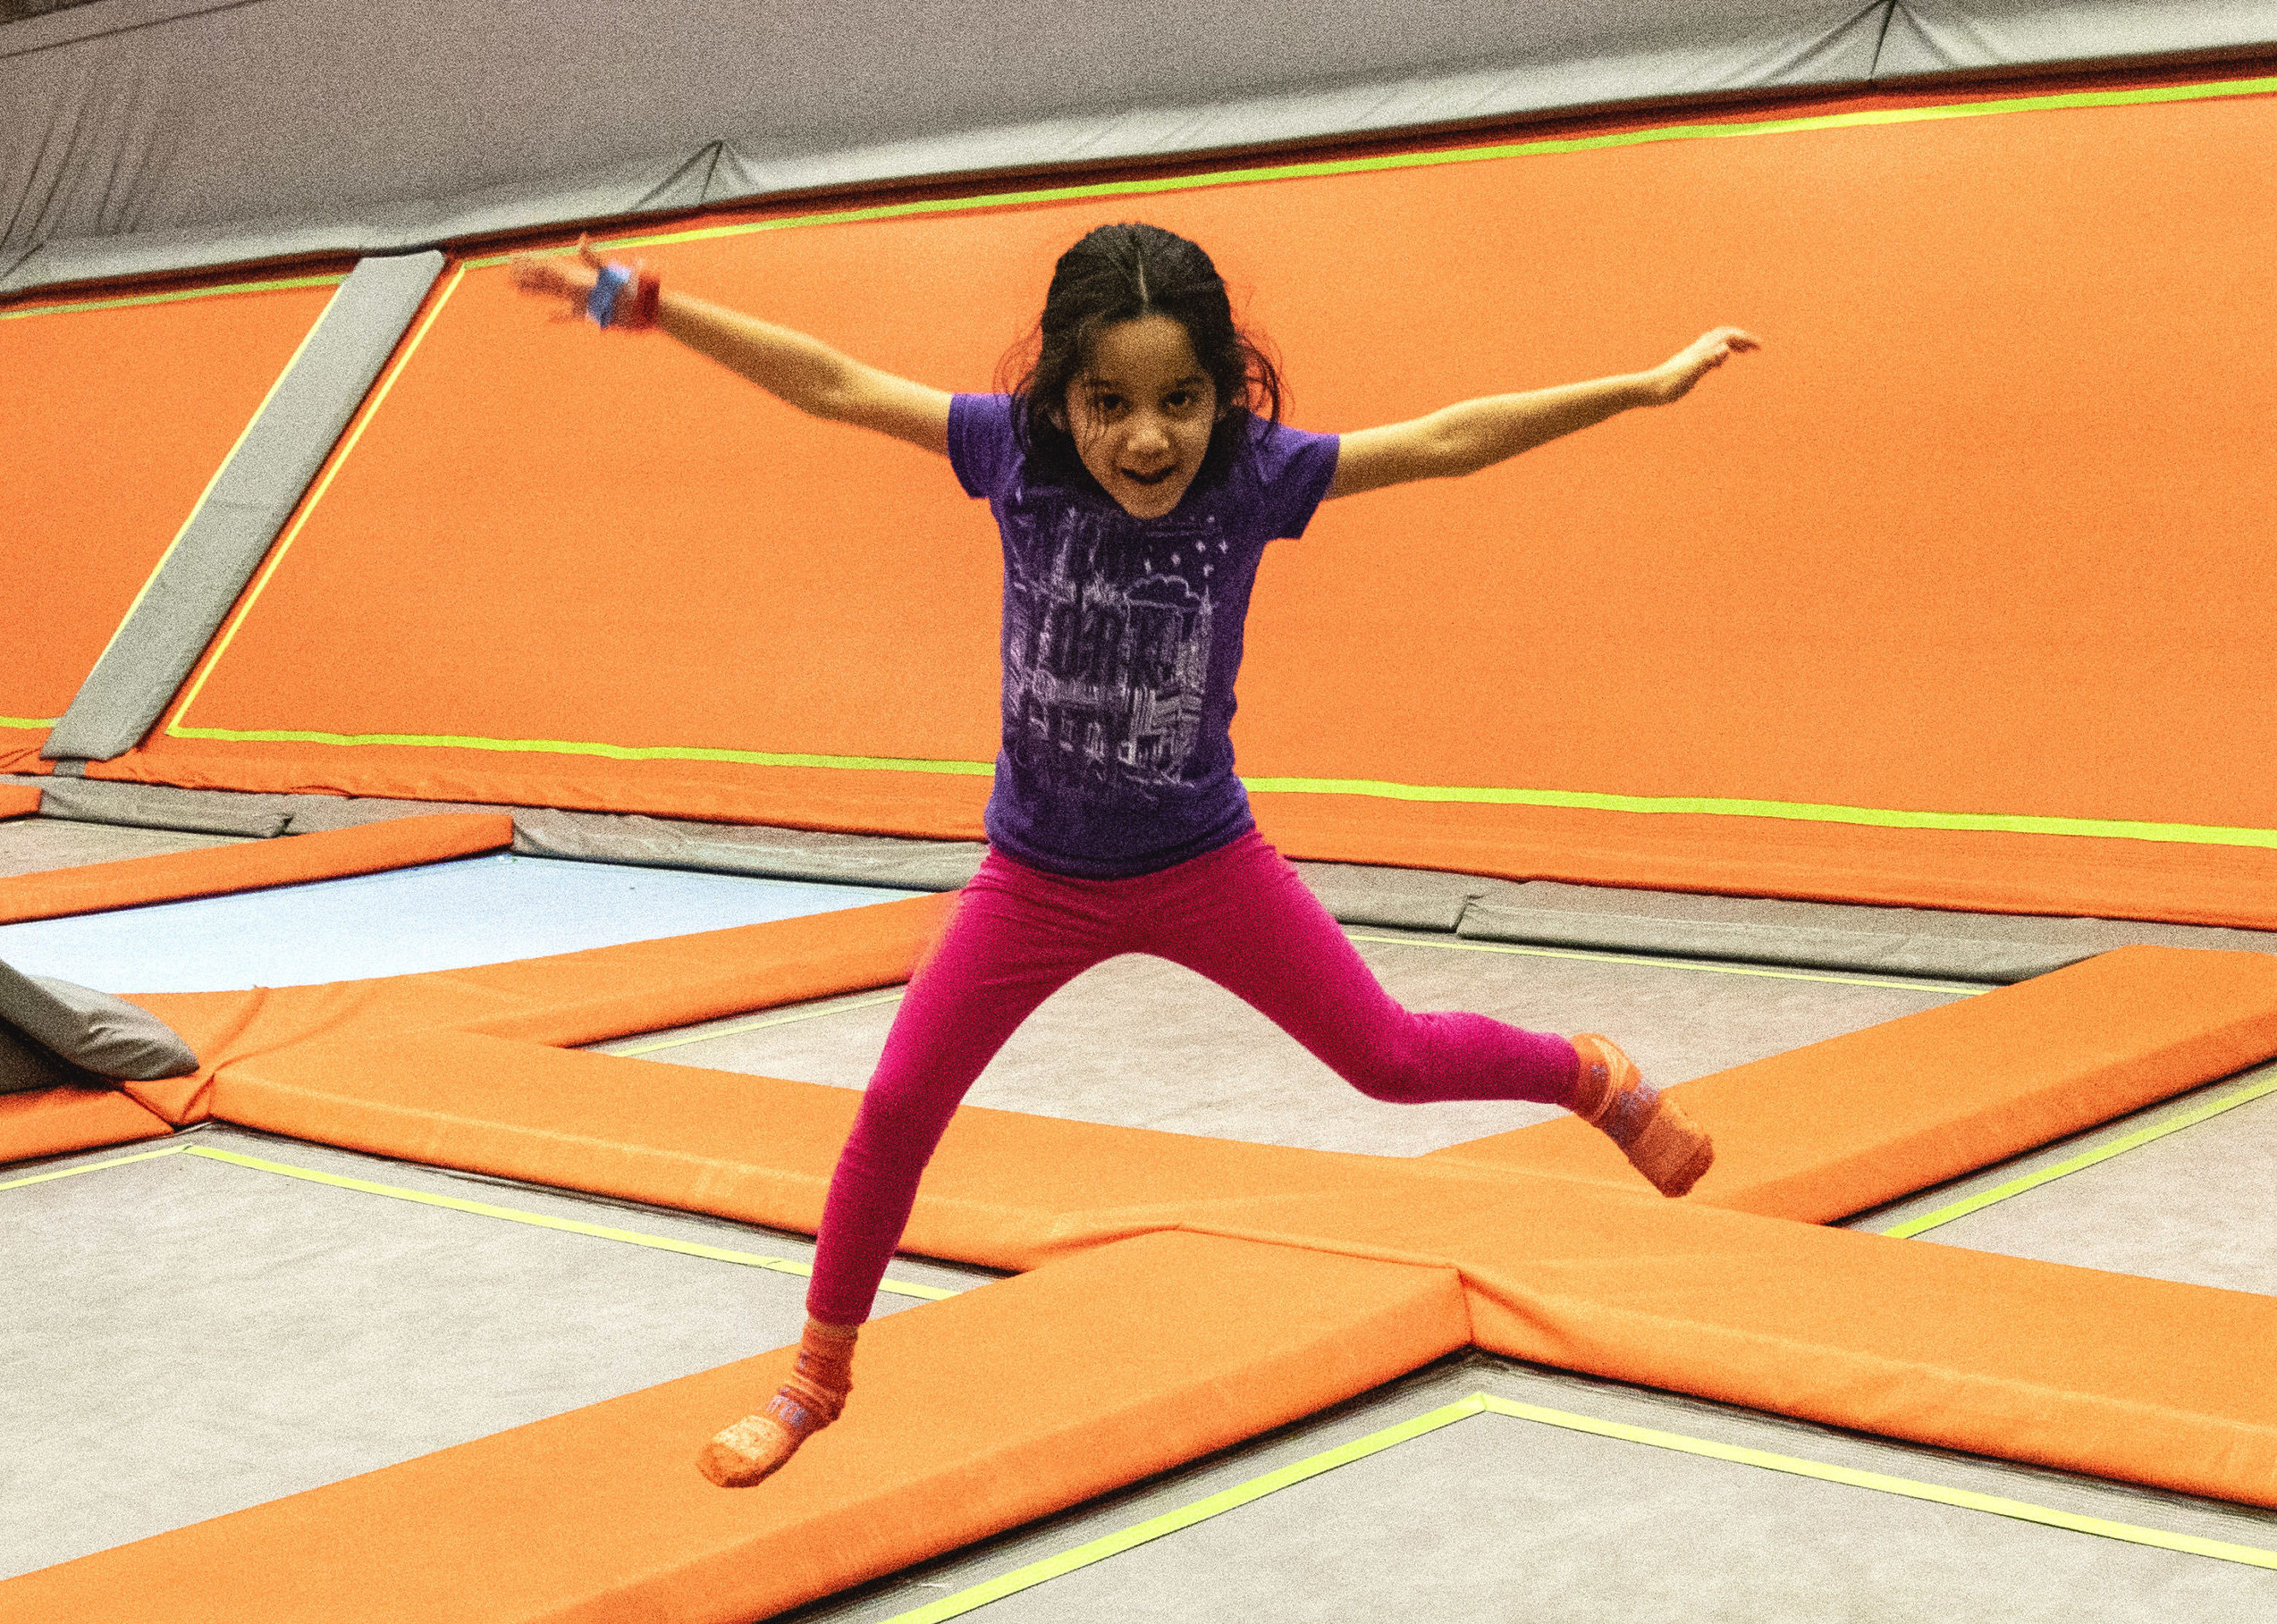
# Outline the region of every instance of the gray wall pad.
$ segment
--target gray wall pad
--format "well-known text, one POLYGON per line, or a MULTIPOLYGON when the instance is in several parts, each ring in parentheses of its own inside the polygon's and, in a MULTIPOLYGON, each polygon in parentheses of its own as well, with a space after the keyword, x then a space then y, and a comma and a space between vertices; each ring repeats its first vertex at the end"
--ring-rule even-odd
POLYGON ((443 267, 443 255, 428 253, 361 263, 342 285, 43 746, 46 759, 110 760, 138 745, 178 689, 266 552, 400 340, 443 267))
POLYGON ((2277 933, 2124 921, 1965 913, 1930 910, 1654 892, 1535 881, 1470 903, 1462 917, 1460 934, 1480 939, 1992 982, 2017 981, 2121 946, 2137 943, 2277 952, 2277 933))
POLYGON ((736 826, 543 810, 517 810, 514 850, 522 854, 742 873, 783 879, 844 882, 937 891, 958 889, 971 879, 986 851, 981 843, 879 837, 777 828, 736 826))
POLYGON ((1561 0, 1455 0, 1405 12, 1390 29, 1369 0, 1223 9, 1202 0, 1164 0, 1145 47, 1134 47, 1119 14, 1035 0, 958 0, 930 7, 774 8, 761 19, 729 0, 597 7, 587 0, 508 0, 474 13, 389 0, 247 6, 231 0, 105 0, 0 29, 0 291, 299 256, 395 253, 479 235, 829 187, 1269 146, 1272 143, 1767 88, 1859 86, 1927 72, 2244 48, 2277 40, 2265 0, 1638 0, 1594 7, 1561 0), (623 41, 604 62, 595 39, 623 41), (510 63, 513 96, 494 89, 510 63))
POLYGON ((116 997, 53 978, 28 976, 0 962, 0 1023, 30 1039, 61 1060, 105 1078, 149 1081, 182 1075, 197 1069, 198 1058, 187 1044, 157 1017, 116 997))
POLYGON ((46 782, 41 787, 40 816, 60 820, 266 838, 283 833, 291 817, 291 796, 234 795, 224 796, 173 787, 76 778, 46 782))

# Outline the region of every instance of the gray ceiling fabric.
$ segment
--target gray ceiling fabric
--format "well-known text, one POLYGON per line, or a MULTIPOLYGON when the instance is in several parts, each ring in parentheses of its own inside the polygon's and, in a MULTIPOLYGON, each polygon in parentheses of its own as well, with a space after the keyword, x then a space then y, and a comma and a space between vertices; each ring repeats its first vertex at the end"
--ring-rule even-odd
POLYGON ((1900 0, 1893 9, 1877 63, 1877 75, 1889 78, 1993 68, 2247 50, 2277 42, 2277 4, 2267 0, 1900 0))
POLYGON ((337 290, 308 337, 223 467, 41 748, 46 760, 105 761, 135 747, 172 699, 286 523, 413 318, 445 263, 439 252, 362 261, 337 290))
POLYGON ((0 291, 287 257, 392 253, 492 233, 834 186, 1239 148, 1543 112, 1774 88, 1855 87, 1903 74, 2277 44, 2277 7, 2259 0, 1438 0, 1396 9, 1362 0, 1221 7, 1208 0, 1163 0, 1137 13, 1034 0, 752 7, 734 0, 500 0, 485 5, 415 0, 100 0, 0 27, 0 291))

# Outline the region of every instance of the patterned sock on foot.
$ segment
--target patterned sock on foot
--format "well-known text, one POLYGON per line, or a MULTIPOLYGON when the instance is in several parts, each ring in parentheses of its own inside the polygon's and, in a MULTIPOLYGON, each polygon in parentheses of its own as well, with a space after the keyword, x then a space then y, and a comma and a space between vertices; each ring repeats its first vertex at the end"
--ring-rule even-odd
POLYGON ((850 1365, 859 1325, 832 1325, 809 1317, 793 1373, 758 1413, 745 1417, 712 1437, 698 1458, 699 1471, 721 1487, 747 1487, 757 1484, 780 1468, 812 1434, 838 1418, 851 1388, 850 1365))
POLYGON ((1643 1081, 1632 1060, 1607 1037, 1586 1032, 1571 1038, 1580 1064, 1571 1109, 1612 1139, 1636 1168, 1666 1197, 1685 1195, 1713 1162, 1711 1140, 1674 1102, 1643 1081))

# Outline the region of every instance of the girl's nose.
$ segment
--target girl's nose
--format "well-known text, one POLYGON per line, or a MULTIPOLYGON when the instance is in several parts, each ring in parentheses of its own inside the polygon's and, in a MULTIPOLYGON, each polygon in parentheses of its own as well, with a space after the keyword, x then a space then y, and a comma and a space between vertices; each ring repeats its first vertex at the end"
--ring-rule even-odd
POLYGON ((1169 442, 1168 434, 1160 419, 1151 415, 1141 417, 1133 425, 1129 441, 1134 450, 1151 450, 1168 447, 1169 442))

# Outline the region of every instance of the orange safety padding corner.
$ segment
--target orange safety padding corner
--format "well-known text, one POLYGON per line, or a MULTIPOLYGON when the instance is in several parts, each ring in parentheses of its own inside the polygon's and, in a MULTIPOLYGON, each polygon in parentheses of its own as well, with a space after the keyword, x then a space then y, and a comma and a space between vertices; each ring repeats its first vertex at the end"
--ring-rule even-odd
POLYGON ((0 1095, 0 1165, 164 1135, 172 1132, 167 1123, 123 1093, 111 1090, 67 1087, 0 1095))
MULTIPOLYGON (((1691 1191, 1692 1202, 1826 1224, 1926 1189, 2277 1056, 2277 955, 2135 945, 2038 977, 1676 1085, 1671 1093, 1716 1140, 1716 1163, 1691 1191)), ((1605 1136, 1569 1116, 1429 1153, 1431 1160, 1630 1186, 1636 1175, 1605 1136)))
POLYGON ((474 854, 511 845, 514 831, 510 816, 491 813, 446 813, 409 817, 341 829, 97 863, 0 879, 0 923, 57 917, 362 874, 474 854))
POLYGON ((1206 1233, 1397 1261, 1454 1263, 1469 1289, 1476 1345, 1511 1357, 1878 1435, 2267 1507, 2277 1507, 2277 1385, 2256 1379, 2255 1351, 2277 1346, 2277 1299, 1791 1222, 1558 1179, 1449 1172, 1438 1181, 1388 1163, 1367 1178, 1346 1177, 1312 1195, 1191 1210, 1184 1226, 1206 1233))
POLYGON ((0 819, 10 819, 36 814, 40 807, 41 791, 37 786, 0 786, 0 819))
POLYGON ((1455 1273, 1182 1234, 1160 1234, 1102 1250, 870 1324, 863 1334, 856 1389, 845 1414, 759 1492, 721 1492, 697 1476, 693 1458, 705 1436, 755 1407, 789 1369, 789 1350, 721 1367, 13 1579, 0 1586, 0 1607, 24 1617, 131 1616, 148 1624, 308 1616, 399 1624, 611 1624, 633 1617, 723 1624, 768 1616, 1124 1486, 1354 1396, 1464 1345, 1472 1332, 1455 1273))

